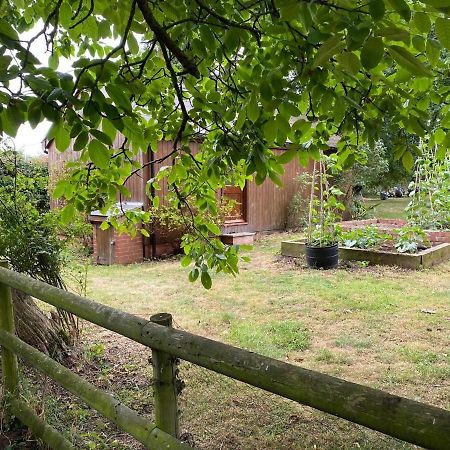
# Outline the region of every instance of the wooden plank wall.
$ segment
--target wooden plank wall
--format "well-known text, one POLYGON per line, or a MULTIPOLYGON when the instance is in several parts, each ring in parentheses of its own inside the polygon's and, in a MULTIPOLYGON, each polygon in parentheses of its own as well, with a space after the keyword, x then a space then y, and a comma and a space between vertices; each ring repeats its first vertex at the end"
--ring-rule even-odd
MULTIPOLYGON (((266 179, 264 183, 259 186, 253 181, 248 183, 247 188, 247 223, 242 225, 225 225, 222 230, 226 233, 243 232, 245 231, 254 232, 285 229, 289 206, 294 195, 299 189, 297 179, 300 174, 306 171, 312 171, 312 164, 308 167, 302 167, 296 157, 293 160, 284 166, 286 172, 280 177, 283 183, 283 187, 281 188, 274 184, 270 179, 266 179)), ((285 150, 279 149, 274 152, 280 154, 285 150)))
MULTIPOLYGON (((305 168, 300 166, 299 161, 295 158, 285 166, 285 172, 281 177, 284 185, 283 189, 277 186, 268 178, 261 186, 257 186, 255 182, 249 182, 247 188, 247 224, 224 226, 224 232, 230 233, 235 232, 250 231, 254 232, 285 229, 288 210, 292 198, 298 189, 297 177, 304 171, 311 171, 311 167, 305 168)), ((50 189, 52 189, 57 181, 65 171, 64 167, 67 162, 77 160, 80 154, 74 151, 72 145, 64 152, 59 152, 52 141, 48 146, 48 158, 50 182, 50 189)), ((145 185, 150 176, 150 170, 148 166, 136 174, 126 183, 132 197, 124 200, 143 202, 146 206, 145 185)), ((160 141, 153 159, 158 160, 170 154, 173 148, 173 141, 160 141)), ((172 158, 170 157, 164 161, 154 163, 154 170, 155 175, 163 167, 172 164, 172 158)), ((161 198, 162 202, 168 191, 167 183, 160 183, 161 188, 157 193, 161 198)), ((123 142, 123 136, 119 135, 114 142, 114 147, 118 149, 123 142)), ((148 163, 148 155, 140 153, 137 158, 141 163, 148 163)), ((194 154, 199 151, 200 142, 192 142, 190 145, 194 154)), ((52 199, 51 204, 52 208, 61 206, 60 201, 52 199)), ((274 150, 279 154, 285 150, 274 150)))

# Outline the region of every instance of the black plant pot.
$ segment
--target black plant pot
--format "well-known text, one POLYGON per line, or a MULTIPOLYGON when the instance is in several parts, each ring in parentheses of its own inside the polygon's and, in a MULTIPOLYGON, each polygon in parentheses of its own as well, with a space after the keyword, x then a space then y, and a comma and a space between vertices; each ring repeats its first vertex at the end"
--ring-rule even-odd
POLYGON ((306 259, 308 267, 312 268, 321 269, 330 269, 338 267, 338 243, 333 245, 324 247, 313 247, 306 244, 306 259))

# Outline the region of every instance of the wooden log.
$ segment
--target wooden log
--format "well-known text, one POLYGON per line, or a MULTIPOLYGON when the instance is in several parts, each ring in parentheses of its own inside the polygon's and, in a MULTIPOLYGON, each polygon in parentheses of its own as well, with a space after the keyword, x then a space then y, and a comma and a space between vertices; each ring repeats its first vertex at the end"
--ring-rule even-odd
MULTIPOLYGON (((18 364, 16 355, 3 347, 2 350, 2 364, 3 384, 5 388, 5 393, 7 397, 14 398, 19 388, 18 364)), ((0 283, 0 329, 11 334, 15 334, 14 316, 12 296, 11 287, 4 283, 0 283)), ((0 267, 7 268, 8 266, 8 262, 0 259, 0 267)))
POLYGON ((27 364, 46 374, 60 385, 84 401, 94 409, 113 422, 121 429, 128 433, 148 448, 157 449, 185 449, 190 448, 170 435, 158 429, 154 423, 149 423, 145 418, 141 417, 135 412, 121 403, 111 395, 97 388, 68 369, 14 336, 4 331, 0 331, 0 344, 21 357, 27 364))
MULTIPOLYGON (((176 378, 177 372, 176 359, 171 355, 153 348, 152 353, 153 379, 153 387, 155 411, 155 423, 158 428, 177 438, 179 437, 178 409, 177 402, 177 393, 176 378)), ((167 327, 172 327, 172 318, 171 314, 165 313, 157 314, 150 317, 151 322, 167 327)))
POLYGON ((12 410, 15 415, 21 422, 27 426, 34 436, 40 439, 52 449, 57 450, 75 450, 75 447, 58 431, 46 423, 37 415, 33 409, 26 405, 26 403, 20 400, 12 400, 12 410))
POLYGON ((116 332, 146 346, 160 350, 211 370, 298 402, 414 444, 428 448, 448 450, 450 446, 450 412, 446 410, 391 394, 263 356, 186 332, 158 325, 132 315, 92 301, 0 267, 0 281, 25 292, 54 306, 59 307, 100 326, 116 332))

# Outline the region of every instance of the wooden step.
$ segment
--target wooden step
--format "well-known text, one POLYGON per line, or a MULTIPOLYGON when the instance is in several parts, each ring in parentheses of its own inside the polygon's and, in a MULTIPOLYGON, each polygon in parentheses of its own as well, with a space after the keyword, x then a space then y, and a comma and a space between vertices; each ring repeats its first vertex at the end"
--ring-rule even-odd
POLYGON ((226 233, 221 235, 220 238, 223 243, 230 245, 241 245, 245 244, 249 245, 253 245, 255 233, 253 232, 239 232, 235 233, 226 233))

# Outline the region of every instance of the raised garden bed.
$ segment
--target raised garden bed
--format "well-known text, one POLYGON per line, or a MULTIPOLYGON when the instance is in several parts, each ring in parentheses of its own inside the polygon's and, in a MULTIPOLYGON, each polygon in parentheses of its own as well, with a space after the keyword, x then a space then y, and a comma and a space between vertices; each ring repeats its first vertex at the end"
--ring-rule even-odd
MULTIPOLYGON (((381 231, 387 233, 393 233, 395 229, 403 227, 408 224, 406 220, 398 219, 381 219, 373 218, 375 219, 358 220, 344 221, 337 224, 341 227, 343 231, 348 231, 357 228, 361 228, 369 226, 376 226, 381 231)), ((450 231, 442 230, 425 230, 431 243, 433 244, 444 243, 450 243, 450 231)))
MULTIPOLYGON (((413 269, 427 268, 450 259, 450 243, 439 243, 428 249, 420 251, 414 254, 401 253, 367 249, 339 247, 339 256, 340 260, 355 261, 367 261, 373 265, 384 265, 401 267, 413 269)), ((304 240, 296 240, 294 241, 283 241, 281 244, 281 255, 291 257, 299 257, 304 256, 306 244, 304 240)))

